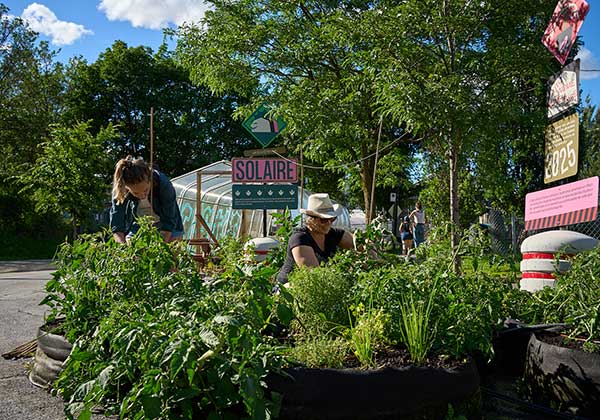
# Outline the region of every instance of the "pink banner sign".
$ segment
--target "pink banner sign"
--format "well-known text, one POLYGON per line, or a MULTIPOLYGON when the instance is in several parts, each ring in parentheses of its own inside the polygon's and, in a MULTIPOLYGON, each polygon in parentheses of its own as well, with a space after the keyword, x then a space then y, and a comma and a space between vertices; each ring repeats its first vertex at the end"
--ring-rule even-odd
POLYGON ((539 229, 585 222, 595 220, 597 216, 599 188, 599 177, 598 176, 527 194, 525 201, 525 228, 530 231, 539 229))
POLYGON ((563 66, 575 41, 580 28, 589 9, 588 3, 584 0, 559 0, 553 14, 550 22, 542 38, 542 42, 563 66))
POLYGON ((232 183, 293 183, 297 182, 297 165, 295 161, 287 159, 257 158, 251 158, 247 159, 241 158, 234 158, 232 161, 232 183))

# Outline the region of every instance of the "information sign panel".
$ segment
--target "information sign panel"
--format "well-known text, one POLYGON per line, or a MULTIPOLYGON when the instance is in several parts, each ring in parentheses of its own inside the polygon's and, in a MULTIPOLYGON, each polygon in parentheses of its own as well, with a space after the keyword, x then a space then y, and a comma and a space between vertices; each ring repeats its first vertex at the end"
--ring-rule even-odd
POLYGON ((579 120, 578 115, 575 113, 552 124, 547 127, 545 137, 545 160, 544 183, 548 183, 572 176, 576 174, 578 169, 579 120))
POLYGON ((525 200, 525 230, 535 230, 592 221, 597 218, 599 185, 599 177, 595 176, 590 178, 527 194, 525 200))
POLYGON ((560 73, 550 78, 548 84, 547 107, 547 112, 548 118, 552 118, 578 105, 580 100, 579 95, 579 82, 580 60, 578 59, 564 67, 560 73))
POLYGON ((232 184, 232 208, 235 209, 298 209, 298 185, 292 185, 283 184, 267 185, 240 184, 232 184))

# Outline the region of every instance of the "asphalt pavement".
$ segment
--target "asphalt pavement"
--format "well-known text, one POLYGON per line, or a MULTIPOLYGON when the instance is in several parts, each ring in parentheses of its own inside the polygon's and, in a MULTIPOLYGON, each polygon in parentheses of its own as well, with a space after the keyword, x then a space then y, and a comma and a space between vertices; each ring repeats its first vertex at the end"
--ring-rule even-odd
MULTIPOLYGON (((6 353, 36 337, 37 328, 44 323, 44 314, 47 309, 38 305, 45 296, 44 285, 51 277, 52 270, 41 270, 39 271, 22 271, 0 272, 0 354, 6 353)), ((29 358, 14 360, 6 360, 0 357, 0 419, 5 420, 53 420, 64 419, 62 400, 51 395, 46 391, 32 385, 29 381, 27 375, 27 369, 34 359, 29 358)), ((25 264, 14 264, 10 267, 25 267, 25 264)), ((36 268, 42 264, 32 264, 36 268)))

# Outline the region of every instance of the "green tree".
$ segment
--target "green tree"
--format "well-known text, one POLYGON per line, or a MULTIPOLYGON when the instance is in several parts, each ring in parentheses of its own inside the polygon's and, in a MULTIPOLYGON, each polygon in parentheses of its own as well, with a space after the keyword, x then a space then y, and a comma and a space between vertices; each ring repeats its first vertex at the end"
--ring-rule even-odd
MULTIPOLYGON (((489 157, 503 148, 514 152, 515 146, 507 147, 505 142, 514 141, 514 137, 504 135, 507 128, 526 123, 530 130, 541 130, 542 124, 531 122, 540 120, 545 89, 544 79, 552 73, 553 59, 539 42, 554 6, 554 1, 524 3, 510 0, 499 3, 492 2, 407 0, 403 2, 381 2, 387 6, 363 15, 354 29, 355 36, 367 36, 372 47, 364 64, 377 73, 377 98, 386 115, 405 123, 412 130, 425 138, 424 147, 439 160, 445 160, 448 170, 450 220, 453 224, 452 245, 457 247, 460 233, 459 176, 461 170, 480 171, 487 169, 481 157, 489 157)), ((506 182, 515 161, 507 160, 504 172, 497 182, 506 182)))
POLYGON ((53 214, 40 214, 34 211, 34 203, 31 196, 21 193, 15 179, 26 170, 28 164, 35 162, 38 152, 38 144, 49 134, 48 125, 57 121, 61 106, 61 95, 64 88, 63 68, 59 63, 54 63, 55 54, 45 42, 38 42, 36 34, 19 18, 9 16, 8 9, 0 3, 0 146, 5 158, 0 160, 0 231, 4 236, 23 235, 38 237, 53 233, 61 223, 52 223, 56 220, 53 214))
POLYGON ((591 105, 591 99, 587 97, 580 113, 580 142, 579 153, 580 151, 578 178, 583 179, 590 177, 600 175, 600 116, 595 105, 591 105))
MULTIPOLYGON (((263 102, 273 107, 273 113, 281 116, 288 124, 286 136, 288 148, 298 154, 302 148, 305 158, 339 174, 340 190, 355 191, 355 186, 360 186, 361 201, 370 220, 372 216, 370 212, 377 142, 381 139, 381 166, 387 165, 389 178, 377 175, 377 185, 395 184, 399 178, 405 179, 410 162, 407 156, 407 147, 397 147, 409 138, 402 124, 395 124, 383 116, 374 99, 376 91, 376 74, 365 66, 363 56, 369 54, 373 44, 351 30, 362 14, 373 10, 379 2, 354 0, 330 1, 241 0, 236 2, 208 1, 213 6, 201 26, 190 25, 180 28, 176 57, 189 69, 193 82, 207 85, 216 92, 236 92, 254 99, 252 103, 239 109, 237 116, 245 118, 263 102)), ((326 180, 314 184, 324 185, 326 180)))
POLYGON ((164 45, 155 55, 149 47, 128 47, 123 41, 116 41, 111 47, 101 54, 96 62, 90 64, 80 59, 72 59, 68 71, 69 86, 66 94, 64 119, 67 124, 90 120, 93 134, 109 123, 114 124, 120 136, 109 146, 109 153, 114 160, 129 154, 149 159, 150 127, 150 109, 154 107, 154 121, 155 161, 164 172, 179 174, 222 159, 241 155, 243 149, 251 144, 250 138, 239 123, 234 123, 231 116, 236 106, 244 102, 243 98, 232 95, 215 96, 206 88, 195 86, 189 80, 188 72, 176 64, 164 45))
POLYGON ((96 136, 89 134, 89 123, 79 123, 72 128, 68 128, 58 125, 51 126, 50 138, 41 145, 42 150, 34 165, 18 178, 23 186, 22 191, 32 195, 36 203, 36 209, 40 211, 50 211, 62 214, 68 213, 73 231, 73 237, 77 237, 77 228, 86 222, 94 211, 101 210, 109 198, 107 194, 109 190, 110 181, 107 176, 112 165, 105 152, 107 144, 113 142, 118 135, 112 125, 100 130, 96 136))

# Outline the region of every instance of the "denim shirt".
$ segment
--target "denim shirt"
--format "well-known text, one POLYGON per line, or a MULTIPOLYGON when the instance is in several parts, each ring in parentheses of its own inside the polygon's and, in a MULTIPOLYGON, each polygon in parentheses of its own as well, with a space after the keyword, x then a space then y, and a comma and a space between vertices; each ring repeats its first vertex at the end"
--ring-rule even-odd
MULTIPOLYGON (((174 232, 183 231, 183 224, 176 198, 175 190, 171 182, 167 176, 160 172, 155 170, 153 178, 154 182, 153 189, 153 211, 159 216, 160 220, 155 226, 162 231, 174 232)), ((123 202, 119 205, 113 197, 110 213, 110 226, 113 233, 121 232, 124 233, 135 232, 139 227, 136 221, 139 200, 131 194, 127 194, 123 202)))

